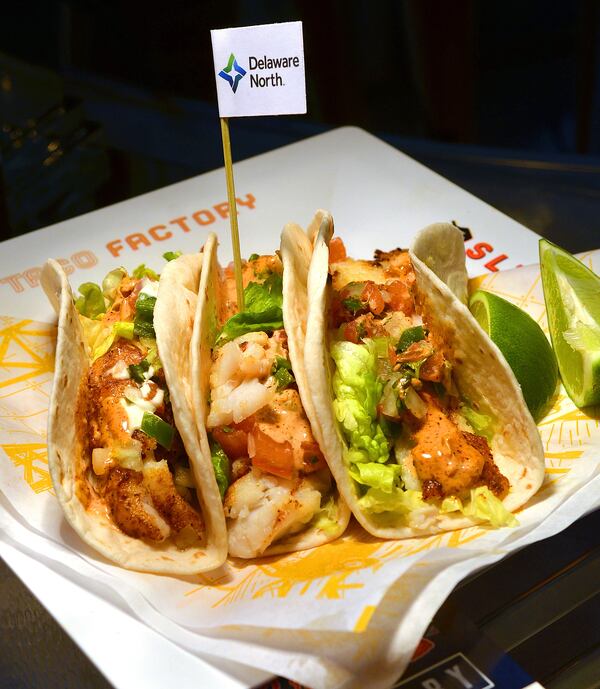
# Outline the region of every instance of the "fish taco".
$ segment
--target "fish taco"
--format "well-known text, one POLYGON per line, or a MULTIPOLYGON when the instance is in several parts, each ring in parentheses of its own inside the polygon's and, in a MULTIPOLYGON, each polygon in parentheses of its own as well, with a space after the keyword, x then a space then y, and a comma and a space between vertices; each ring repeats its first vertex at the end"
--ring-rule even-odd
POLYGON ((235 557, 249 558, 305 549, 330 541, 344 532, 351 514, 340 496, 321 449, 302 354, 306 312, 301 310, 306 300, 296 301, 296 294, 305 294, 312 246, 301 228, 289 226, 284 233, 281 255, 253 255, 243 263, 244 309, 238 313, 233 268, 221 269, 216 258, 216 246, 212 247, 213 259, 206 258, 208 266, 202 299, 198 302, 191 347, 194 406, 202 451, 214 464, 223 499, 222 511, 227 521, 229 554, 235 557))
POLYGON ((340 238, 333 238, 333 220, 329 214, 321 211, 311 230, 315 243, 308 281, 308 316, 304 354, 312 399, 322 434, 322 447, 342 495, 363 527, 379 538, 400 538, 433 533, 481 523, 497 527, 517 523, 512 512, 524 504, 540 487, 544 473, 544 457, 540 438, 511 368, 465 307, 467 280, 462 233, 454 226, 440 223, 427 227, 416 236, 411 250, 376 251, 374 261, 350 259, 340 238))
MULTIPOLYGON (((169 574, 190 574, 216 568, 225 561, 227 544, 219 491, 212 467, 200 452, 191 404, 189 344, 204 256, 171 256, 160 277, 142 265, 130 275, 122 267, 110 272, 100 286, 89 282, 80 287, 81 296, 75 300, 65 273, 57 261, 49 260, 41 273, 43 286, 59 317, 54 381, 48 418, 48 462, 55 492, 69 523, 86 543, 110 560, 128 569, 169 574)), ((207 243, 206 252, 215 240, 214 235, 207 243)))

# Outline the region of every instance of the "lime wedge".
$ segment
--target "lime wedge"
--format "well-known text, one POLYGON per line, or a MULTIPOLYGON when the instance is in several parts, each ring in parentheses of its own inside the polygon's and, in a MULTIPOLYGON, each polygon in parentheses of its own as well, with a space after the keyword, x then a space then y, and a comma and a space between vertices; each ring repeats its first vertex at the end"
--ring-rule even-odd
POLYGON ((511 303, 496 295, 479 289, 470 296, 469 307, 478 322, 501 351, 520 385, 527 406, 536 423, 543 417, 556 390, 558 379, 558 372, 556 360, 550 344, 539 325, 525 312, 511 303))
POLYGON ((600 278, 570 253, 543 239, 539 242, 541 273, 550 334, 557 358, 562 381, 569 396, 579 408, 600 403, 600 278))

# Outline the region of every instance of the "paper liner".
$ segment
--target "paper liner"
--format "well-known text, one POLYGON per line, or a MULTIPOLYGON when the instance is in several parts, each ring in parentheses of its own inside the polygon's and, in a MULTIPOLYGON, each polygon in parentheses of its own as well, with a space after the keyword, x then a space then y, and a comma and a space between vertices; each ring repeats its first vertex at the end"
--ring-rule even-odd
MULTIPOLYGON (((600 409, 578 410, 561 389, 549 414, 538 424, 546 456, 546 480, 537 495, 518 513, 519 527, 495 530, 475 527, 434 536, 397 541, 379 541, 352 524, 344 538, 312 550, 248 562, 231 560, 219 570, 199 576, 178 578, 130 572, 111 565, 85 546, 67 525, 53 494, 47 467, 45 440, 46 414, 52 378, 55 329, 52 325, 0 316, 0 537, 96 595, 118 603, 174 642, 203 657, 228 658, 286 676, 315 689, 362 686, 386 687, 402 672, 429 621, 457 583, 478 568, 494 562, 518 548, 553 535, 600 504, 600 409)), ((472 279, 471 288, 481 287, 506 298, 530 313, 547 332, 542 289, 537 265, 472 279)), ((600 250, 582 257, 597 273, 600 269, 600 250)))

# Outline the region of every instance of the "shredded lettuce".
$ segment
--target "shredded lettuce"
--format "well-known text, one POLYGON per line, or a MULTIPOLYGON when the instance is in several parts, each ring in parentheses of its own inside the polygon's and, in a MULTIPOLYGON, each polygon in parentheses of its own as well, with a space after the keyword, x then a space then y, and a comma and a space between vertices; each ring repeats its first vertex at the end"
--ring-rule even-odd
POLYGON ((364 463, 356 463, 350 466, 350 474, 354 480, 358 483, 369 487, 373 487, 382 492, 388 494, 392 493, 397 486, 397 479, 401 474, 401 467, 397 464, 382 464, 375 462, 368 462, 364 463))
POLYGON ((104 296, 108 301, 110 306, 114 302, 117 292, 122 280, 127 275, 126 271, 122 266, 107 273, 102 282, 102 292, 104 296))
POLYGON ((474 410, 471 406, 464 402, 460 407, 460 414, 465 418, 476 434, 484 436, 490 443, 494 435, 494 421, 491 415, 483 414, 474 410))
POLYGON ((123 337, 127 339, 133 339, 133 322, 124 322, 104 323, 98 320, 90 319, 84 316, 80 315, 80 322, 83 330, 84 338, 93 362, 108 351, 117 337, 123 337))
POLYGON ((115 338, 113 324, 106 324, 101 321, 92 319, 80 314, 80 322, 83 330, 84 340, 88 348, 92 361, 94 361, 108 351, 115 338))
POLYGON ((382 383, 378 380, 375 347, 372 341, 368 341, 364 344, 356 344, 341 340, 332 346, 331 353, 337 367, 333 380, 335 399, 333 405, 337 420, 341 423, 349 445, 347 457, 350 464, 365 462, 385 463, 389 456, 389 443, 380 424, 376 421, 378 404, 382 393, 382 383))
POLYGON ((385 492, 377 488, 370 488, 365 495, 358 500, 358 504, 364 511, 376 514, 380 514, 386 512, 392 512, 401 517, 429 506, 423 501, 421 491, 396 489, 391 492, 385 492))
POLYGON ((335 534, 339 528, 338 519, 338 507, 333 494, 320 508, 313 517, 311 521, 311 526, 320 530, 331 536, 335 534))
POLYGON ((157 281, 159 280, 159 275, 154 271, 142 263, 133 270, 132 275, 134 278, 141 279, 147 277, 152 280, 157 281))
POLYGON ((106 305, 103 293, 99 286, 94 283, 88 282, 80 285, 79 290, 81 296, 75 301, 75 305, 80 314, 91 319, 95 319, 103 315, 106 311, 106 305))
POLYGON ((440 510, 443 513, 448 513, 456 511, 460 511, 466 516, 475 518, 488 523, 495 528, 506 526, 513 527, 518 526, 518 522, 514 515, 505 508, 501 500, 494 495, 487 486, 480 486, 471 490, 469 499, 464 503, 457 497, 449 497, 443 500, 440 510))
POLYGON ((220 344, 250 332, 257 332, 261 331, 270 332, 277 329, 283 328, 283 317, 282 306, 283 302, 282 287, 282 276, 273 272, 263 283, 251 282, 244 290, 244 311, 238 313, 233 316, 225 323, 218 340, 220 344))
POLYGON ((245 310, 254 313, 259 313, 274 308, 282 308, 283 299, 282 288, 282 275, 273 273, 262 283, 250 282, 244 291, 245 303, 245 310))
POLYGON ((387 337, 377 337, 372 339, 375 354, 378 359, 382 359, 387 362, 389 355, 389 347, 391 343, 391 338, 387 337))

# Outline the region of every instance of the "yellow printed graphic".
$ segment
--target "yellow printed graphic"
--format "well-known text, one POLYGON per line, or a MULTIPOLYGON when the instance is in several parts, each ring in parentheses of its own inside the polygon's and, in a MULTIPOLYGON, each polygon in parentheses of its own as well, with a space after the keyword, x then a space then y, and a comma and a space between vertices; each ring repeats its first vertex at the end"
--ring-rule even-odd
POLYGON ((24 479, 35 493, 40 493, 50 489, 52 485, 47 462, 47 450, 46 445, 38 443, 27 443, 23 444, 3 445, 1 446, 16 467, 23 467, 23 471, 24 479))
POLYGON ((356 623, 354 628, 354 632, 360 632, 364 631, 367 627, 373 614, 376 610, 376 606, 370 605, 364 608, 361 613, 356 623))
POLYGON ((54 326, 32 321, 0 316, 0 445, 15 466, 23 469, 23 478, 37 495, 52 488, 47 464, 46 435, 47 412, 54 365, 54 353, 56 330, 54 326))
POLYGON ((54 368, 54 359, 53 352, 44 346, 55 333, 55 328, 50 326, 44 327, 34 323, 30 320, 14 322, 0 330, 0 370, 6 374, 0 377, 0 389, 52 372, 54 368), (39 342, 40 337, 44 342, 39 342))
MULTIPOLYGON (((365 583, 357 581, 347 581, 351 576, 363 570, 375 571, 383 565, 382 558, 375 555, 376 551, 382 548, 383 542, 360 533, 360 541, 352 538, 352 531, 349 536, 313 549, 264 559, 255 566, 250 568, 250 572, 239 581, 229 584, 223 584, 217 587, 226 594, 215 603, 214 608, 244 598, 256 599, 264 597, 285 598, 292 593, 303 596, 308 594, 311 598, 342 599, 347 590, 363 588, 365 583)), ((193 593, 199 589, 194 589, 187 594, 193 593)))
POLYGON ((582 450, 564 450, 566 451, 554 452, 546 452, 545 455, 546 459, 577 459, 582 456, 583 452, 582 450))
POLYGON ((237 570, 234 559, 228 577, 221 573, 201 575, 201 585, 188 590, 185 595, 190 596, 209 586, 225 594, 213 603, 213 607, 225 606, 241 600, 259 599, 265 597, 284 599, 292 595, 305 596, 313 599, 342 600, 349 591, 362 589, 369 580, 371 573, 375 572, 391 559, 408 557, 441 547, 458 548, 481 537, 488 532, 483 528, 475 527, 419 538, 411 538, 398 541, 383 541, 369 536, 356 524, 350 526, 344 537, 330 543, 308 550, 259 560, 256 565, 244 564, 237 570))

